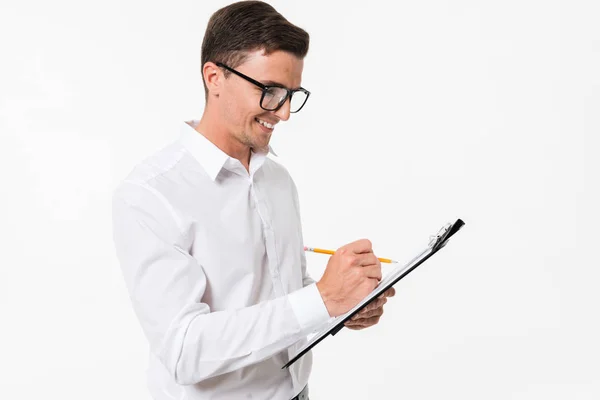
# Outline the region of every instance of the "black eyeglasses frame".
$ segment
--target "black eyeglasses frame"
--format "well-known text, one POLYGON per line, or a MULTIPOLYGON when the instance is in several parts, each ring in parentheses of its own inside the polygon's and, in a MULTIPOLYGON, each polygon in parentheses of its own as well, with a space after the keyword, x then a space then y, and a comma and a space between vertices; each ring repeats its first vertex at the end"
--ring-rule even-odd
POLYGON ((216 62, 216 65, 225 69, 231 72, 253 84, 257 86, 262 89, 262 93, 259 106, 266 111, 272 111, 274 112, 280 109, 285 103, 289 98, 291 103, 292 96, 296 92, 302 92, 306 94, 306 97, 303 103, 295 112, 290 109, 290 113, 297 113, 303 108, 307 101, 311 92, 301 87, 297 89, 290 89, 283 86, 278 85, 274 86, 274 85, 269 86, 265 85, 250 77, 220 62, 216 62), (287 91, 286 95, 279 103, 274 109, 268 109, 262 106, 263 102, 265 96, 267 92, 271 87, 276 87, 287 91))

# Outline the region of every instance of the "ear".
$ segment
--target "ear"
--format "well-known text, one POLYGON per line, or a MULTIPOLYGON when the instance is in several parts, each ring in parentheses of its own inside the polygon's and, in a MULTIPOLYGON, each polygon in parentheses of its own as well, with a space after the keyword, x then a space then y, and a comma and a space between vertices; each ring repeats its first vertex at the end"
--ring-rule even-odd
POLYGON ((219 67, 214 63, 209 61, 204 64, 202 68, 202 74, 210 95, 215 95, 218 97, 224 78, 223 73, 219 67))

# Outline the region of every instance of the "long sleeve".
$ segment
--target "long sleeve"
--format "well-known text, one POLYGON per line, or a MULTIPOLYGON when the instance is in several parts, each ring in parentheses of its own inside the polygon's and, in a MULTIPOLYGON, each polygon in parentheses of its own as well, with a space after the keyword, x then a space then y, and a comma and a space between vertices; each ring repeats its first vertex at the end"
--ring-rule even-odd
POLYGON ((188 238, 180 225, 177 215, 163 196, 149 188, 125 183, 113 195, 113 236, 118 258, 134 309, 152 351, 161 361, 178 384, 191 384, 257 363, 283 350, 304 337, 330 317, 314 284, 307 284, 301 289, 287 295, 244 308, 214 312, 202 300, 207 288, 207 279, 202 266, 187 250, 188 238))

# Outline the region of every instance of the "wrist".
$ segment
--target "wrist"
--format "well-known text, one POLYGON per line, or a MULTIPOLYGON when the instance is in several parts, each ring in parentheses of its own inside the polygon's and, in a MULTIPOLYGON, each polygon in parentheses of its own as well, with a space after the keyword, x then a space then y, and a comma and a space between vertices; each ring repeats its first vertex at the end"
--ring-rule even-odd
POLYGON ((329 295, 327 290, 321 282, 322 281, 316 282, 316 286, 320 294, 324 304, 330 316, 331 317, 335 317, 335 316, 332 309, 332 302, 329 295))

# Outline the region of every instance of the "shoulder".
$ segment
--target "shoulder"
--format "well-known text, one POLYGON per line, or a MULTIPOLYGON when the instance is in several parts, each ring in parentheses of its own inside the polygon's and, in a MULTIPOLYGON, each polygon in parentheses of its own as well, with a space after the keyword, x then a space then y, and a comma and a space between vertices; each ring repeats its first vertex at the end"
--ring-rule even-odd
POLYGON ((181 174, 182 167, 185 162, 186 152, 184 148, 177 142, 173 142, 143 159, 134 166, 118 184, 112 195, 121 197, 131 203, 135 203, 141 196, 146 196, 153 192, 157 194, 161 192, 166 192, 164 187, 176 177, 181 174))

